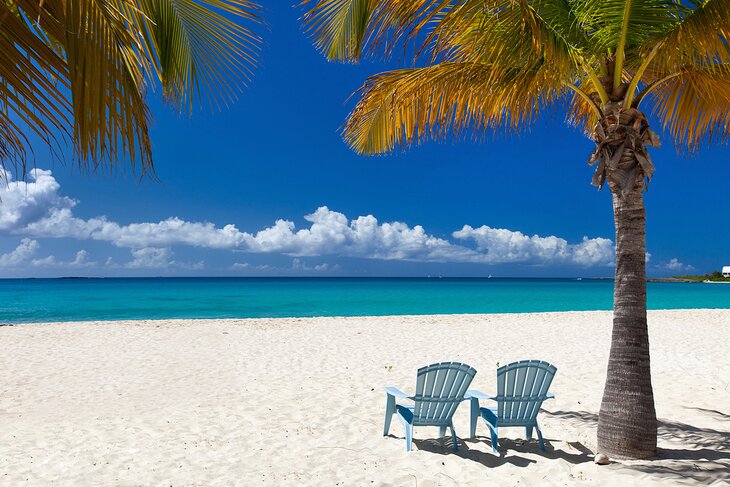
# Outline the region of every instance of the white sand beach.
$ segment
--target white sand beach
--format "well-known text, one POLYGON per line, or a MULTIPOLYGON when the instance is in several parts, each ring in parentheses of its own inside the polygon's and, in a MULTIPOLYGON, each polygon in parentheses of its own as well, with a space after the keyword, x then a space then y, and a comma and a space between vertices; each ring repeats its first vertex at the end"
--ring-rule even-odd
POLYGON ((700 483, 728 485, 730 477, 730 310, 653 311, 649 314, 654 387, 659 425, 659 457, 651 461, 624 461, 601 467, 593 463, 597 420, 609 347, 611 312, 288 319, 182 320, 39 324, 0 327, 0 485, 149 485, 200 486, 253 485, 503 485, 689 485, 700 483), (547 441, 547 452, 540 452, 537 442, 523 443, 524 429, 501 430, 501 456, 492 455, 482 423, 476 439, 468 439, 468 403, 463 403, 454 417, 461 451, 452 453, 450 440, 437 438, 438 428, 415 428, 414 452, 406 453, 402 425, 394 419, 390 437, 382 437, 385 397, 383 387, 391 384, 412 393, 418 366, 447 359, 466 362, 479 370, 472 387, 492 393, 497 365, 528 358, 544 359, 559 368, 551 388, 557 399, 546 402, 539 418, 547 441))

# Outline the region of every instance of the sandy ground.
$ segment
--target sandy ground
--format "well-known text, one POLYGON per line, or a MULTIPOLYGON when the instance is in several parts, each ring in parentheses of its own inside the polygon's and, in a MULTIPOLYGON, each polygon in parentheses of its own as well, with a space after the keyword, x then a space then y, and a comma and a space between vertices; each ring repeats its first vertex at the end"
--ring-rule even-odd
POLYGON ((144 321, 20 325, 0 328, 0 485, 177 485, 418 485, 662 485, 730 482, 730 310, 651 311, 650 315, 651 351, 660 440, 657 460, 631 461, 602 466, 593 464, 597 417, 605 375, 610 333, 610 312, 294 319, 144 321), (438 428, 415 428, 414 452, 405 453, 402 426, 394 419, 390 437, 381 436, 385 399, 383 386, 394 385, 412 393, 418 366, 446 359, 467 362, 479 371, 472 386, 490 393, 496 382, 496 365, 527 358, 545 359, 558 367, 552 389, 558 398, 547 402, 539 416, 547 442, 547 452, 541 452, 536 441, 522 442, 523 429, 502 429, 501 456, 492 455, 481 423, 477 439, 468 439, 468 403, 463 403, 454 417, 461 451, 452 453, 450 440, 438 438, 438 428))

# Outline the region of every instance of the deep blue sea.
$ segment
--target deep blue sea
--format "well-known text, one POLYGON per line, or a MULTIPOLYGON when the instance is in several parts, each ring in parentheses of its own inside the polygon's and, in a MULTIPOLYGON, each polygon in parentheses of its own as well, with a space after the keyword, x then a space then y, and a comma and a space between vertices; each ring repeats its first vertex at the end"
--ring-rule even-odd
MULTIPOLYGON (((418 314, 497 313, 583 310, 608 310, 612 308, 613 284, 612 280, 539 279, 378 278, 108 278, 104 279, 0 279, 0 323, 20 323, 48 321, 190 318, 297 317, 418 314)), ((650 283, 648 287, 648 305, 650 309, 708 308, 730 308, 730 285, 694 283, 650 283)))

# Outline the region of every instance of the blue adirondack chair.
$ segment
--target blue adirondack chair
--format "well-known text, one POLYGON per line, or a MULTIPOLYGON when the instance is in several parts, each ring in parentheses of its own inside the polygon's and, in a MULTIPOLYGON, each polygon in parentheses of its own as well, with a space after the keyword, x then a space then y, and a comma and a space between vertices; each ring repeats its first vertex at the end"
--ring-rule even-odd
POLYGON ((497 396, 489 396, 477 390, 469 390, 465 396, 470 399, 470 437, 475 437, 478 418, 482 418, 489 429, 491 434, 491 442, 494 453, 498 453, 498 427, 525 427, 527 440, 531 439, 533 427, 537 432, 541 450, 546 451, 541 431, 536 418, 543 401, 555 397, 548 390, 556 371, 556 367, 544 361, 532 360, 523 360, 500 367, 497 371, 497 396), (479 399, 496 401, 497 407, 480 407, 479 399))
POLYGON ((475 369, 466 364, 455 362, 442 362, 429 365, 418 369, 415 395, 409 396, 394 387, 386 387, 387 398, 384 428, 384 436, 388 435, 392 417, 396 412, 404 426, 406 439, 406 451, 411 451, 413 426, 439 426, 440 436, 445 436, 447 426, 451 429, 454 451, 458 451, 457 440, 452 420, 454 414, 458 406, 465 398, 465 393, 476 373, 475 369), (414 401, 413 406, 408 405, 396 404, 396 398, 407 399, 414 401))

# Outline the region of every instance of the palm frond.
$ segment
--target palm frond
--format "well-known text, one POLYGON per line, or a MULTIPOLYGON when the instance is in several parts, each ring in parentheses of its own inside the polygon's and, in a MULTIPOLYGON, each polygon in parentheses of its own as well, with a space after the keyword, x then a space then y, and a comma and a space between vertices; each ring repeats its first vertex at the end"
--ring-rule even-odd
POLYGON ((152 151, 149 136, 150 113, 144 99, 148 88, 161 84, 164 97, 182 110, 191 111, 200 98, 207 97, 211 104, 219 107, 232 102, 250 78, 262 41, 240 21, 258 22, 258 6, 249 0, 23 0, 0 3, 0 83, 0 159, 24 161, 27 146, 26 128, 36 132, 46 144, 54 146, 67 135, 73 141, 74 155, 81 167, 114 167, 125 161, 143 173, 152 171, 152 151))
POLYGON ((110 161, 113 167, 118 163, 120 154, 127 155, 133 169, 139 164, 143 174, 152 167, 152 154, 149 136, 149 113, 144 98, 145 81, 143 70, 144 62, 139 59, 141 50, 134 29, 128 29, 128 25, 135 25, 135 19, 129 17, 115 0, 80 0, 74 1, 46 0, 55 3, 65 3, 65 38, 63 42, 68 63, 73 111, 73 143, 80 164, 98 167, 103 160, 110 161))
POLYGON ((305 0, 300 5, 309 9, 303 16, 304 30, 312 37, 315 47, 331 61, 356 62, 367 52, 374 52, 381 48, 387 56, 397 45, 399 41, 411 39, 416 36, 433 20, 456 4, 458 0, 305 0))
POLYGON ((601 105, 636 107, 645 93, 653 91, 656 111, 678 143, 694 147, 704 139, 724 137, 728 135, 725 67, 719 67, 730 63, 730 0, 442 0, 308 0, 303 3, 311 8, 303 20, 317 47, 332 60, 352 61, 384 42, 415 40, 420 47, 416 55, 430 67, 390 71, 369 78, 361 91, 361 97, 345 126, 345 139, 357 152, 380 153, 427 139, 497 127, 521 128, 533 120, 542 106, 557 100, 570 89, 574 92, 568 119, 591 135, 601 114, 601 105))
MULTIPOLYGON (((209 102, 219 108, 233 102, 242 88, 246 86, 252 76, 252 68, 256 65, 261 45, 261 38, 237 20, 259 21, 257 5, 247 0, 139 0, 139 5, 144 15, 139 20, 147 57, 153 61, 154 71, 162 85, 164 96, 185 111, 192 111, 196 98, 205 93, 209 102)), ((131 17, 131 6, 128 11, 131 17)))
POLYGON ((635 51, 649 39, 656 38, 666 31, 666 26, 692 10, 688 7, 676 0, 575 0, 572 4, 577 20, 585 30, 589 33, 593 49, 596 54, 614 53, 620 44, 627 58, 635 58, 635 51))
POLYGON ((433 60, 442 59, 457 62, 476 62, 509 66, 519 66, 544 60, 556 74, 567 80, 572 79, 580 63, 581 53, 587 44, 584 34, 576 28, 577 24, 571 17, 568 4, 562 0, 540 0, 535 2, 504 0, 494 2, 486 9, 483 0, 467 0, 442 15, 431 33, 433 60))
POLYGON ((0 3, 0 99, 0 165, 11 161, 17 172, 24 174, 26 170, 28 150, 32 150, 28 142, 26 130, 33 132, 55 152, 60 146, 60 142, 70 125, 70 106, 64 92, 68 88, 66 63, 37 33, 36 29, 22 10, 0 3))
POLYGON ((347 121, 344 132, 347 143, 356 151, 362 153, 381 153, 390 151, 397 147, 421 142, 427 139, 440 139, 450 135, 459 136, 469 131, 482 132, 487 129, 526 127, 537 115, 542 108, 564 94, 564 88, 552 78, 546 63, 542 62, 510 69, 473 62, 459 63, 447 62, 424 68, 405 69, 387 72, 369 78, 362 89, 362 96, 347 121))
POLYGON ((730 63, 712 65, 685 67, 673 76, 658 84, 653 93, 653 112, 659 118, 665 129, 669 132, 677 146, 683 146, 692 151, 696 151, 703 142, 715 140, 727 140, 730 134, 730 63))
POLYGON ((580 128, 586 136, 591 137, 598 121, 599 121, 599 115, 594 108, 595 105, 590 103, 584 98, 575 93, 574 93, 569 105, 569 109, 567 117, 567 122, 577 128, 580 128))
POLYGON ((664 32, 647 40, 641 52, 641 57, 645 56, 656 44, 661 43, 657 53, 651 65, 651 70, 659 75, 678 71, 686 65, 692 65, 697 63, 730 62, 730 0, 706 0, 690 11, 683 9, 674 21, 667 24, 664 32))
MULTIPOLYGON (((331 61, 355 61, 360 59, 367 34, 372 28, 369 24, 378 0, 320 0, 304 15, 304 23, 309 34, 313 37, 315 46, 320 51, 331 61)), ((312 0, 301 5, 306 5, 314 3, 312 0)))

